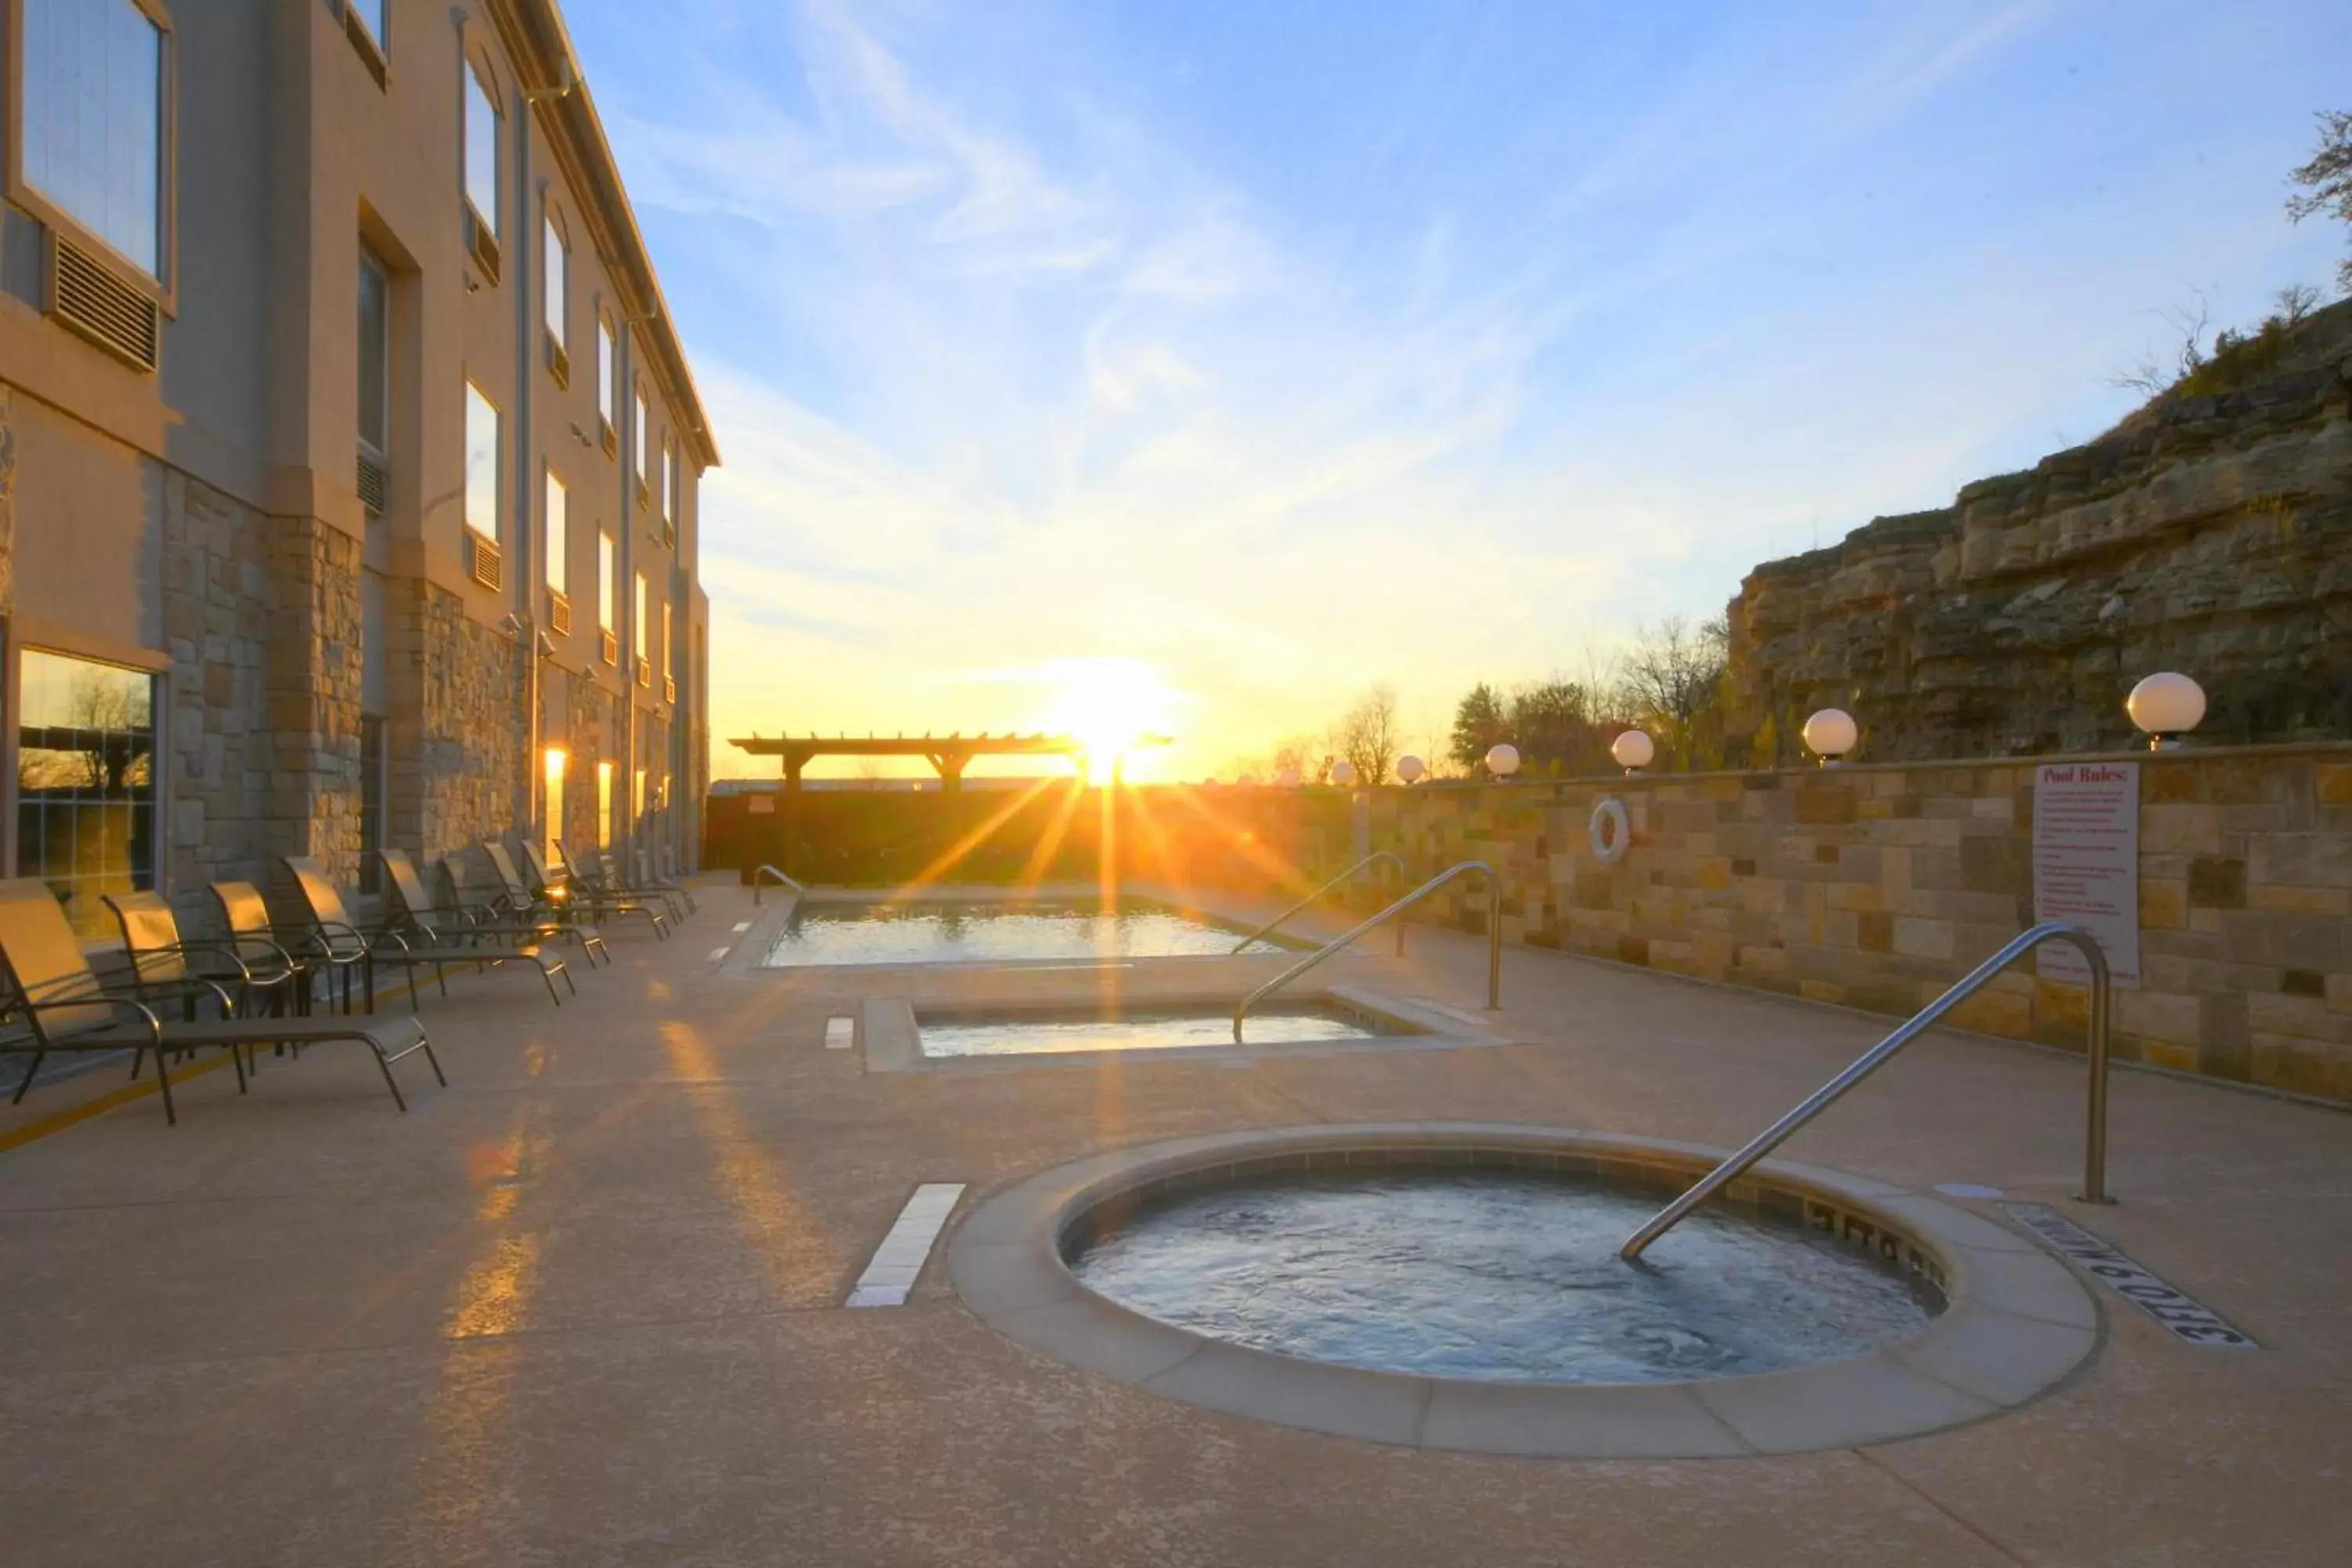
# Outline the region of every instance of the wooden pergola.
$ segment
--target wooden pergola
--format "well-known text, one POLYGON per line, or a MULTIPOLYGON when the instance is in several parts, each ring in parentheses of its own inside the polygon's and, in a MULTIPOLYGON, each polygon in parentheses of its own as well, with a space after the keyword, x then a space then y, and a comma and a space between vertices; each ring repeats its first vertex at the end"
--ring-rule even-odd
POLYGON ((794 736, 762 737, 756 734, 730 742, 753 755, 780 757, 786 793, 798 794, 806 763, 819 756, 866 756, 920 757, 936 770, 945 792, 960 791, 962 774, 971 760, 983 755, 1041 755, 1066 757, 1081 768, 1088 749, 1086 743, 1069 735, 964 735, 908 737, 794 736))

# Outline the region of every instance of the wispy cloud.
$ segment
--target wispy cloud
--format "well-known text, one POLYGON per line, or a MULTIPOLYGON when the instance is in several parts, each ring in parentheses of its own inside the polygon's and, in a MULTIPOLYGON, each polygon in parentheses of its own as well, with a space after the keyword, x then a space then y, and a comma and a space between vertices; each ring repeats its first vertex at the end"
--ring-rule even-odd
MULTIPOLYGON (((2028 458, 2053 425, 2091 419, 2130 312, 2101 305, 2230 249, 2168 212, 2179 182, 2120 174, 2058 213, 1934 189, 1942 150, 1912 132, 1948 112, 1969 128, 1949 157, 1979 159, 1979 128, 2027 112, 1986 87, 2051 34, 2101 26, 2050 4, 1933 5, 1827 16, 1729 8, 1705 26, 1486 5, 1393 27, 1391 73, 1314 97, 1341 51, 1300 59, 1280 92, 1230 100, 1264 123, 1236 140, 1182 118, 1191 95, 1231 91, 1268 43, 1234 19, 1161 18, 1181 47, 1122 62, 1043 0, 984 10, 812 1, 709 15, 665 53, 666 93, 601 92, 640 206, 691 226, 691 294, 663 257, 728 463, 705 487, 705 574, 714 602, 718 726, 1011 728, 1035 719, 1033 682, 958 678, 1097 657, 1150 660, 1192 697, 1185 771, 1328 716, 1354 689, 1386 678, 1432 707, 1479 677, 1539 674, 1642 617, 1717 606, 1756 559, 1838 535, 1873 512, 1936 503, 1981 466, 2028 458), (1286 95, 1362 120, 1361 144, 1317 151, 1342 180, 1307 172, 1286 95), (1576 32, 1553 43, 1573 80, 1513 77, 1533 26, 1576 32), (2114 237, 2137 227, 2142 258, 2126 266, 2114 237)), ((2237 237, 2235 266, 2263 267, 2277 250, 2237 237)), ((2258 149, 2214 163, 2216 186, 2258 149)))

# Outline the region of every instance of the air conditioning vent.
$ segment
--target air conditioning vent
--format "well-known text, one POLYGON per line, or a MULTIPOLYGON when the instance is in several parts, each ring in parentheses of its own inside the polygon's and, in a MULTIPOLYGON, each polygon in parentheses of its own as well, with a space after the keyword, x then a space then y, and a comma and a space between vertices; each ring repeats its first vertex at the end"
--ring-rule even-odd
POLYGON ((638 509, 643 510, 650 510, 652 503, 652 494, 646 479, 642 476, 637 479, 635 491, 638 509))
POLYGON ((485 280, 491 284, 498 283, 500 274, 501 250, 497 237, 488 223, 469 205, 466 209, 467 250, 470 257, 485 276, 485 280))
POLYGON ((673 677, 665 674, 663 680, 664 701, 675 704, 677 698, 676 683, 673 677))
POLYGON ((122 279, 110 267, 61 234, 51 231, 49 314, 60 324, 143 372, 153 372, 159 363, 160 310, 154 300, 122 279))
POLYGON ((665 518, 662 530, 662 542, 666 549, 675 552, 677 541, 677 528, 674 521, 665 518))
POLYGON ((572 629, 572 613, 568 596, 551 588, 548 595, 550 625, 557 635, 569 635, 572 629))
POLYGON ((485 588, 495 590, 501 588, 503 584, 502 552, 496 542, 468 530, 467 535, 469 551, 468 569, 476 581, 485 588))
POLYGON ((617 432, 610 421, 600 416, 601 447, 607 458, 616 458, 618 449, 617 432))
POLYGON ((642 687, 650 687, 652 669, 649 660, 640 655, 635 660, 635 673, 636 684, 642 687))
POLYGON ((362 453, 357 459, 357 489, 364 506, 370 513, 381 516, 388 510, 389 477, 386 468, 362 453))
POLYGON ((600 658, 605 665, 614 665, 617 663, 617 637, 612 630, 603 630, 600 635, 600 658))
POLYGON ((548 367, 553 381, 559 388, 568 388, 570 369, 568 355, 565 348, 549 332, 545 337, 545 349, 548 367))

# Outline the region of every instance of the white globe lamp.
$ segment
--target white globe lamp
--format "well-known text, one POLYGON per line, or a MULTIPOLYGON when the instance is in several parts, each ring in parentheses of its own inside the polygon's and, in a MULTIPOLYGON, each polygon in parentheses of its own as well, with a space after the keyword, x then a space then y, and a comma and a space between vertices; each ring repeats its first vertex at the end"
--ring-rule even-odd
POLYGON ((1521 758, 1518 750, 1507 742, 1493 745, 1485 756, 1485 763, 1491 774, 1498 779, 1507 780, 1520 769, 1521 758))
POLYGON ((2132 689, 2124 706, 2134 725, 2148 735, 2150 751, 2175 749, 2180 744, 2179 737, 2197 727, 2206 713, 2207 699, 2199 683, 2185 675, 2164 671, 2145 677, 2132 689))
POLYGON ((1298 768, 1292 766, 1281 769, 1277 775, 1277 782, 1282 788, 1297 788, 1301 782, 1301 774, 1298 768))
POLYGON ((1358 771, 1352 763, 1343 759, 1335 763, 1330 772, 1331 784, 1342 788, 1353 787, 1358 781, 1358 771))
POLYGON ((1612 742, 1611 754, 1628 775, 1637 773, 1654 761, 1655 750, 1654 740, 1643 731, 1634 728, 1622 733, 1612 742))
POLYGON ((1858 728, 1851 714, 1832 707, 1816 711, 1806 720, 1801 731, 1802 743, 1821 759, 1822 767, 1835 766, 1858 742, 1858 728))
POLYGON ((1426 773, 1426 764, 1416 755, 1408 753, 1400 757, 1395 765, 1395 770, 1400 779, 1407 785, 1416 784, 1426 773))

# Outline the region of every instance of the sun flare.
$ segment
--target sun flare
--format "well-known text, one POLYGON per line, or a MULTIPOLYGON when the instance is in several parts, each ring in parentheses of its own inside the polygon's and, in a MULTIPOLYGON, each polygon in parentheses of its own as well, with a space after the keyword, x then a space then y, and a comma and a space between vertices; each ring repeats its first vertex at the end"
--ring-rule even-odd
POLYGON ((1053 693, 1043 721, 1052 731, 1074 735, 1087 746, 1086 763, 1090 783, 1106 784, 1117 775, 1134 781, 1148 775, 1157 748, 1165 744, 1167 732, 1185 699, 1151 662, 1128 658, 1100 657, 1057 661, 1045 671, 1053 693))

